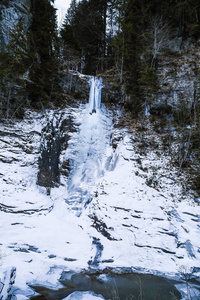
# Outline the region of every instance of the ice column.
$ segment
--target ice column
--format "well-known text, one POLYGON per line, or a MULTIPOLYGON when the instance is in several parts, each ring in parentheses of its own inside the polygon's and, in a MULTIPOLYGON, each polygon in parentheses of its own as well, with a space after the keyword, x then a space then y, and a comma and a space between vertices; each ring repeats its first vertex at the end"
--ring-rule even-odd
POLYGON ((101 108, 100 107, 101 101, 101 90, 103 85, 102 84, 102 80, 101 76, 100 78, 92 76, 90 78, 90 90, 89 101, 90 113, 96 113, 97 109, 101 108))

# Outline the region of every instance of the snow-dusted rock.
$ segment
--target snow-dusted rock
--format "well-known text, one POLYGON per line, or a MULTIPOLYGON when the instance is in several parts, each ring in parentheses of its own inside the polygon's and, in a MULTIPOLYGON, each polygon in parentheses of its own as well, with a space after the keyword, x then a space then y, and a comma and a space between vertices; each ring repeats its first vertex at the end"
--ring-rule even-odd
POLYGON ((7 300, 11 294, 11 290, 13 285, 15 281, 16 273, 16 269, 15 267, 11 267, 11 268, 4 269, 0 269, 0 299, 3 300, 7 300))

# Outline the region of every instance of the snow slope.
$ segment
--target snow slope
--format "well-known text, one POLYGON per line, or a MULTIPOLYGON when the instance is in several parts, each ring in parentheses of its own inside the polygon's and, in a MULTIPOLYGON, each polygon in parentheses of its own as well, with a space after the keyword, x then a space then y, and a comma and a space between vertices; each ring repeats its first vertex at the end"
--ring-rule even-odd
MULTIPOLYGON (((103 107, 95 114, 89 115, 87 105, 81 104, 76 108, 70 108, 54 111, 48 110, 44 114, 28 111, 25 120, 9 124, 0 124, 1 133, 0 164, 0 227, 1 231, 0 248, 0 277, 2 281, 7 271, 16 268, 15 282, 12 286, 10 293, 18 299, 28 299, 35 293, 29 285, 41 285, 57 289, 63 285, 58 281, 63 271, 73 270, 78 272, 84 269, 96 268, 102 270, 107 267, 116 268, 132 268, 133 272, 149 273, 179 279, 189 276, 198 279, 200 254, 199 235, 200 208, 190 195, 185 196, 181 186, 178 182, 170 180, 163 176, 162 188, 153 188, 148 186, 142 170, 138 168, 138 158, 147 167, 152 164, 162 167, 159 172, 168 173, 176 176, 172 169, 168 170, 168 158, 164 156, 157 159, 154 155, 148 156, 139 156, 135 148, 131 135, 126 129, 113 127, 112 120, 113 113, 103 107), (71 160, 71 170, 68 177, 61 174, 61 185, 51 189, 51 194, 47 195, 46 188, 37 186, 38 160, 40 153, 40 144, 42 140, 42 129, 50 118, 59 119, 62 113, 62 118, 72 117, 77 131, 69 133, 70 137, 67 148, 61 152, 60 163, 71 160)), ((183 294, 187 292, 186 285, 180 285, 183 294)), ((79 294, 75 299, 90 299, 79 294)), ((2 294, 6 300, 7 291, 4 287, 2 294)), ((198 289, 192 288, 196 294, 198 289)))

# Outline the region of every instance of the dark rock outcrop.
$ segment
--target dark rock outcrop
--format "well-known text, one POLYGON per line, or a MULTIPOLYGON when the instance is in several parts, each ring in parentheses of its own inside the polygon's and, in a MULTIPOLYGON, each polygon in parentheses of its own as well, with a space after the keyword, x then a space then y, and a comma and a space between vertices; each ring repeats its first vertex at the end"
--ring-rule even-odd
POLYGON ((38 162, 39 168, 38 176, 37 180, 37 184, 44 187, 49 188, 59 185, 60 181, 60 155, 62 150, 67 148, 69 138, 68 131, 72 130, 73 124, 71 118, 64 119, 62 113, 58 120, 55 116, 49 120, 46 126, 42 129, 41 151, 41 155, 38 162))

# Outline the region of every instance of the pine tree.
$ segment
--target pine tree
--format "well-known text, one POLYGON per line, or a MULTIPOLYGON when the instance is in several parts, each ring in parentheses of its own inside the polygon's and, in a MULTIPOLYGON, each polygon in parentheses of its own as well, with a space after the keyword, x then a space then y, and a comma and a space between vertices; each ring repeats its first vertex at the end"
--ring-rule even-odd
POLYGON ((106 27, 107 9, 107 5, 108 1, 106 0, 94 1, 96 0, 82 0, 76 6, 76 1, 72 0, 70 8, 66 16, 65 22, 61 31, 61 35, 64 41, 70 43, 73 47, 77 45, 81 51, 81 55, 85 65, 82 71, 88 74, 95 74, 99 71, 103 69, 103 65, 106 54, 106 27))
POLYGON ((74 24, 74 19, 76 14, 77 8, 77 2, 76 0, 72 0, 69 8, 67 12, 67 17, 66 15, 68 25, 69 25, 73 26, 74 24))
POLYGON ((59 85, 58 73, 59 67, 59 53, 57 31, 56 14, 56 10, 51 3, 47 0, 32 0, 32 7, 33 21, 30 29, 31 41, 32 61, 32 65, 30 71, 30 82, 28 86, 28 90, 29 98, 32 104, 37 107, 39 106, 48 104, 49 101, 56 101, 59 97, 60 90, 59 85))
POLYGON ((63 43, 74 50, 79 50, 78 41, 75 35, 74 29, 72 23, 73 25, 73 21, 72 16, 68 16, 68 14, 67 14, 61 28, 60 33, 63 43))

